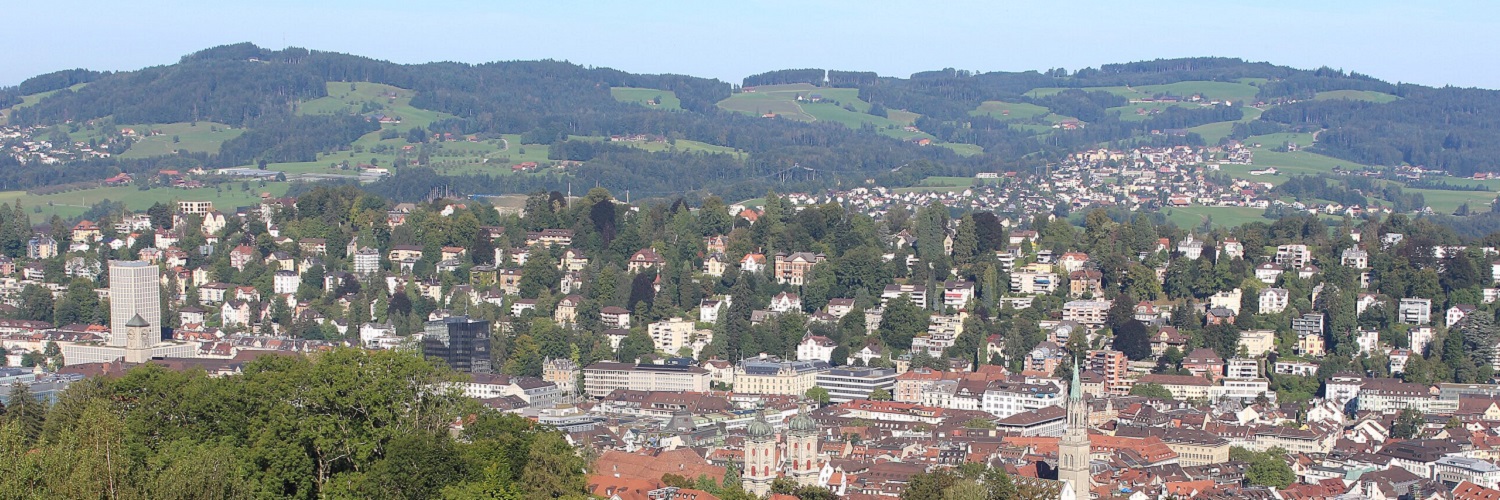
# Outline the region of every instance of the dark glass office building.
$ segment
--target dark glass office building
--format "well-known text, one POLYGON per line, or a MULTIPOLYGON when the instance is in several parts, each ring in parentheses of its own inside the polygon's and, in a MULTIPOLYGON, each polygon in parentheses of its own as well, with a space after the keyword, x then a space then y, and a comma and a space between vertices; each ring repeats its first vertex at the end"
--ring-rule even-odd
POLYGON ((491 373, 490 350, 490 321, 478 320, 463 316, 456 316, 426 323, 422 343, 424 356, 441 359, 456 371, 467 373, 491 373))

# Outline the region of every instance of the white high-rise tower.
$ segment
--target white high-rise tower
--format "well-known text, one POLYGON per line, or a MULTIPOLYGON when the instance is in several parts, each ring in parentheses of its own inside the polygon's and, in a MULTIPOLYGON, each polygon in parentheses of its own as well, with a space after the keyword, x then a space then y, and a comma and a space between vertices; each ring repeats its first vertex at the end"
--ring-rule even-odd
POLYGON ((124 261, 112 260, 109 264, 110 298, 110 325, 111 331, 108 346, 123 347, 127 344, 127 325, 137 314, 151 327, 147 334, 152 345, 161 339, 161 326, 160 275, 158 266, 142 261, 124 261))

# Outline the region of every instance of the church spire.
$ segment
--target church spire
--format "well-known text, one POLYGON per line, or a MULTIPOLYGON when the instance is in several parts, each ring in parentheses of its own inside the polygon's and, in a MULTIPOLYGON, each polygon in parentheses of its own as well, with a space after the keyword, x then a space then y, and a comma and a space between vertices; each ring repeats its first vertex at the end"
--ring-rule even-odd
POLYGON ((1075 354, 1074 360, 1074 364, 1072 372, 1072 378, 1069 390, 1069 397, 1070 403, 1077 401, 1081 401, 1082 397, 1080 379, 1080 372, 1082 368, 1081 363, 1075 354))

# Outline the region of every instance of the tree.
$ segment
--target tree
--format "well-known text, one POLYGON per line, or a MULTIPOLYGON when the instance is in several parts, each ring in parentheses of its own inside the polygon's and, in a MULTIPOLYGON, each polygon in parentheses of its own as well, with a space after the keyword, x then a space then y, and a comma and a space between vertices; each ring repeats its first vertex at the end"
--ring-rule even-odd
POLYGON ((822 387, 812 387, 806 391, 804 395, 805 397, 814 401, 820 406, 827 405, 830 401, 830 395, 827 389, 822 387))
POLYGON ((621 341, 616 357, 617 361, 630 363, 637 362, 642 358, 650 355, 655 352, 654 341, 646 334, 638 329, 632 332, 621 341))
POLYGON ((29 284, 20 293, 20 305, 18 315, 22 319, 52 323, 54 316, 54 302, 51 292, 35 284, 29 284))
POLYGON ((1132 361, 1137 361, 1148 359, 1152 354, 1149 335, 1145 325, 1141 322, 1133 318, 1113 328, 1113 348, 1123 353, 1132 361))
POLYGON ((1258 453, 1250 460, 1250 464, 1245 474, 1246 483, 1255 486, 1267 486, 1279 490, 1287 487, 1297 478, 1287 462, 1285 451, 1278 448, 1273 448, 1264 452, 1258 453))
POLYGON ((882 316, 878 331, 885 343, 890 346, 899 349, 909 349, 913 338, 927 331, 928 317, 925 311, 911 302, 909 295, 903 294, 899 298, 889 301, 882 316))
POLYGON ((1413 439, 1417 437, 1425 423, 1425 419, 1422 413, 1412 408, 1406 408, 1401 411, 1391 429, 1391 437, 1398 439, 1413 439))
POLYGON ((943 492, 961 480, 950 471, 940 470, 935 472, 919 473, 911 477, 906 489, 899 498, 902 500, 944 500, 943 492))
POLYGON ((8 422, 17 426, 24 444, 34 444, 41 435, 45 421, 45 408, 41 402, 37 400, 26 386, 19 384, 13 384, 8 397, 6 416, 8 422))
POLYGON ((892 400, 892 396, 890 392, 883 388, 878 388, 870 392, 869 399, 873 401, 888 401, 892 400))
POLYGON ((1171 392, 1162 385, 1153 383, 1138 383, 1133 385, 1130 391, 1131 395, 1147 397, 1168 400, 1173 399, 1171 392))

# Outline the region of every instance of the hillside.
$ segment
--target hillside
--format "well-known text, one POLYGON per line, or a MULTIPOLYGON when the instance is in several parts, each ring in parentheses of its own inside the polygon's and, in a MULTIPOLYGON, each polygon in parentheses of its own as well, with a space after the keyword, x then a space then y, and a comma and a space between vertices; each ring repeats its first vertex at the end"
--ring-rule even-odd
POLYGON ((872 180, 883 185, 909 186, 928 176, 968 177, 983 171, 1027 171, 1087 148, 1211 144, 1277 133, 1317 133, 1317 141, 1300 150, 1304 162, 1375 166, 1421 165, 1461 175, 1499 170, 1493 159, 1500 129, 1500 92, 1396 85, 1353 73, 1322 69, 1311 71, 1225 58, 1158 60, 1068 71, 971 73, 946 69, 897 78, 862 72, 813 69, 775 71, 747 77, 741 85, 681 75, 643 75, 554 61, 398 64, 356 56, 291 48, 279 52, 241 43, 189 54, 176 64, 113 74, 78 70, 42 75, 0 92, 3 120, 30 138, 74 142, 73 160, 48 164, 0 157, 0 181, 8 190, 97 181, 120 172, 151 173, 163 168, 263 167, 296 178, 355 178, 373 168, 397 174, 415 167, 431 167, 438 176, 409 176, 399 191, 419 196, 439 186, 469 194, 495 194, 598 185, 647 197, 719 195, 731 200, 755 197, 768 189, 802 192, 872 180))

